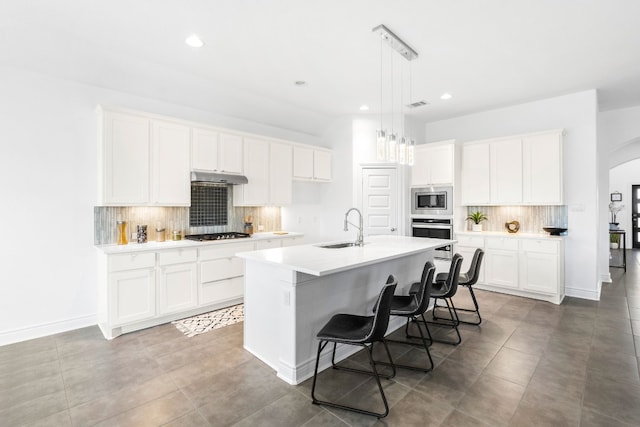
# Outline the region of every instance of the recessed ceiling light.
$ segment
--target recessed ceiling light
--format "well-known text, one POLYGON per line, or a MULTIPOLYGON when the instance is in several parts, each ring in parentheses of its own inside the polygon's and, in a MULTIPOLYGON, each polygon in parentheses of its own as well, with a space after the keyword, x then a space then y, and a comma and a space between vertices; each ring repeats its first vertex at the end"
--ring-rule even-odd
POLYGON ((362 111, 367 111, 369 110, 369 106, 367 105, 361 105, 359 109, 362 111))
POLYGON ((204 46, 204 42, 197 35, 193 34, 191 35, 185 39, 185 43, 190 46, 193 47, 199 48, 204 46))
POLYGON ((302 80, 299 80, 294 82, 294 84, 297 86, 304 86, 308 83, 307 82, 302 80))
POLYGON ((452 95, 449 93, 445 93, 441 95, 440 99, 444 100, 448 100, 452 98, 452 95))

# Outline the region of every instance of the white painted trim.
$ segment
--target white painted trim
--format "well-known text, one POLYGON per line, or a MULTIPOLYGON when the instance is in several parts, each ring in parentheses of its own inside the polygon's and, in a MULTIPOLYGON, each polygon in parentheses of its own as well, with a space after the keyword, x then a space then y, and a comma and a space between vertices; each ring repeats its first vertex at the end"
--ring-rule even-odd
POLYGON ((90 315, 42 324, 0 333, 0 346, 43 337, 72 330, 95 325, 97 324, 97 314, 90 315))
POLYGON ((600 280, 601 283, 611 283, 613 282, 610 272, 605 273, 607 274, 602 274, 600 280))
MULTIPOLYGON (((594 291, 576 288, 565 287, 565 295, 570 297, 574 297, 578 298, 591 300, 598 301, 600 300, 600 290, 594 291)), ((600 288, 600 285, 597 287, 600 288)))

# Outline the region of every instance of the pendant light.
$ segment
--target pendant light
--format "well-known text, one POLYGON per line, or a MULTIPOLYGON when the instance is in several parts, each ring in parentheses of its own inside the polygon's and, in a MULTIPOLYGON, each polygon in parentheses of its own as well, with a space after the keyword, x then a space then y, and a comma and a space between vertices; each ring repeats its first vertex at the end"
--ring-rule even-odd
POLYGON ((380 60, 380 80, 381 84, 380 99, 380 129, 376 131, 376 152, 378 161, 387 161, 396 163, 413 165, 414 157, 414 150, 415 142, 406 135, 405 128, 403 99, 404 85, 404 77, 402 71, 400 71, 400 106, 399 135, 394 131, 393 62, 393 55, 391 51, 390 62, 391 67, 390 76, 391 98, 390 106, 391 108, 391 133, 384 129, 383 116, 383 42, 387 44, 409 62, 418 57, 417 52, 410 47, 384 25, 380 25, 372 29, 373 32, 379 32, 381 41, 380 60))

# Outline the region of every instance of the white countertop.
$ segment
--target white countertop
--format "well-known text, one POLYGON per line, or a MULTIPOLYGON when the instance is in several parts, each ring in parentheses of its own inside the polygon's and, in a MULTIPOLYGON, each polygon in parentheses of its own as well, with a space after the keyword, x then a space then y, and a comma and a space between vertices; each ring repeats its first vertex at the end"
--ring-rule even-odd
POLYGON ((439 247, 455 243, 455 240, 448 240, 399 236, 373 236, 365 239, 364 247, 352 247, 333 249, 319 247, 320 243, 270 249, 248 252, 240 252, 235 256, 248 260, 278 265, 286 269, 316 276, 323 276, 363 266, 369 265, 426 251, 439 247))
POLYGON ((484 231, 480 232, 466 231, 460 232, 456 231, 454 234, 459 236, 484 237, 495 237, 514 238, 537 239, 561 239, 568 236, 565 235, 553 236, 546 232, 542 233, 510 233, 506 232, 484 231))
POLYGON ((222 245, 236 243, 245 243, 262 240, 279 239, 304 236, 302 233, 288 232, 285 234, 276 234, 272 232, 264 232, 262 233, 255 233, 249 238, 243 238, 222 240, 202 241, 194 241, 185 239, 177 241, 168 240, 164 242, 149 241, 145 243, 140 244, 133 242, 126 245, 109 244, 105 245, 96 245, 95 247, 106 254, 115 254, 148 251, 152 251, 181 248, 197 248, 212 245, 222 245))

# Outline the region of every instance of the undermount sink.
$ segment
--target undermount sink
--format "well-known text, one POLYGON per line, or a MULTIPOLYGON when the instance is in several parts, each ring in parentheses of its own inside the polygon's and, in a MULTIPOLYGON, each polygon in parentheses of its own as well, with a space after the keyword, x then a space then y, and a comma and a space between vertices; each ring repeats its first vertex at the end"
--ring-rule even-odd
POLYGON ((340 243, 324 244, 317 245, 318 247, 323 248, 327 248, 331 249, 338 248, 343 248, 356 246, 356 244, 352 242, 344 242, 340 243))

